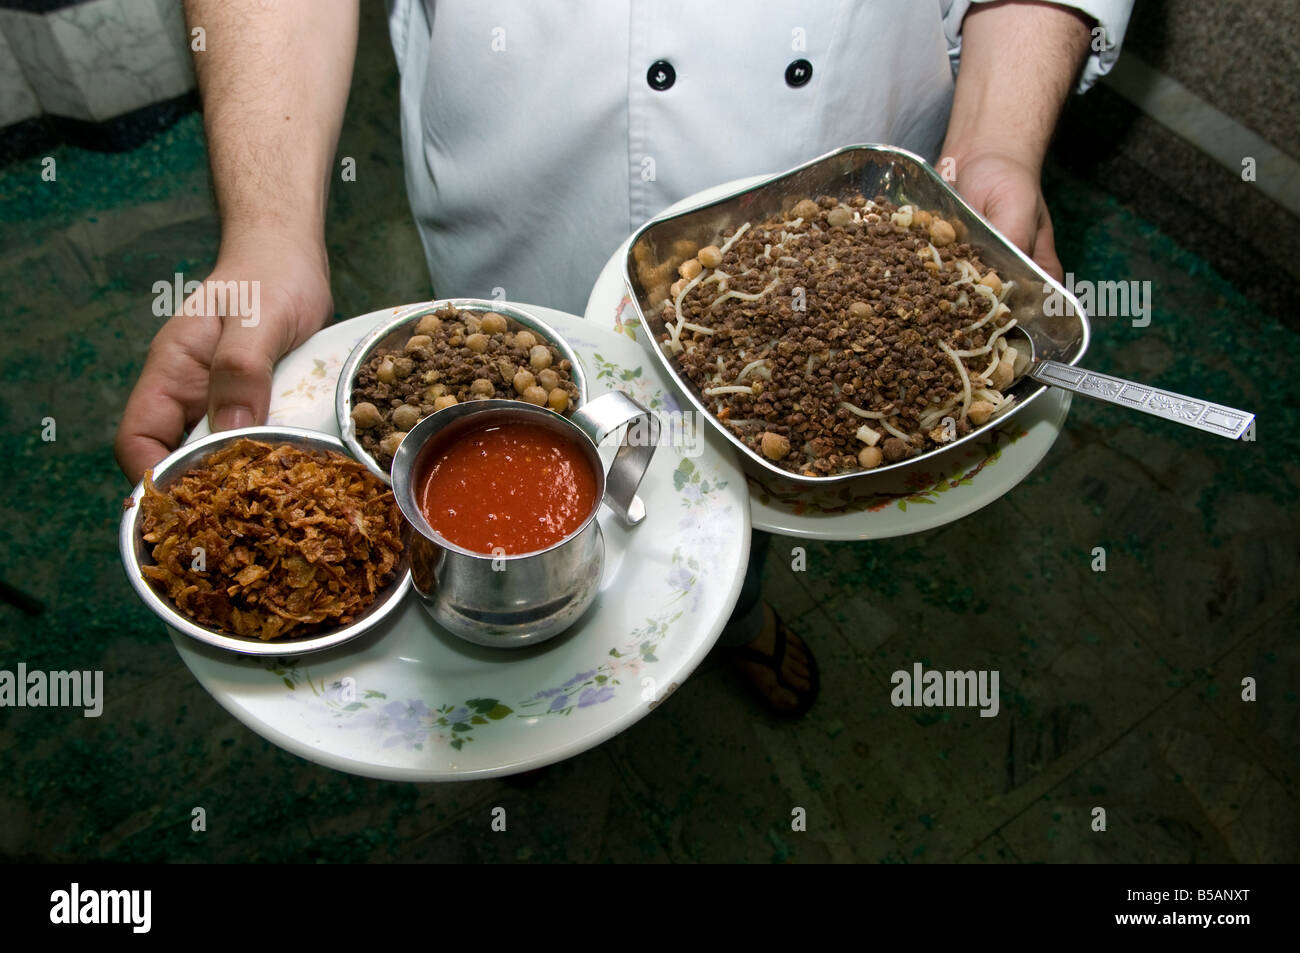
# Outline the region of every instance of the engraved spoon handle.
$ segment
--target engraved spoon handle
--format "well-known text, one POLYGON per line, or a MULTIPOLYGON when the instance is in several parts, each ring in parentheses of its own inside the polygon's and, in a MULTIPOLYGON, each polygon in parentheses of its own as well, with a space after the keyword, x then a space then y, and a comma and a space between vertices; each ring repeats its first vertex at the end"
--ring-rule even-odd
POLYGON ((1045 360, 1032 362, 1027 373, 1038 382, 1140 411, 1231 439, 1239 439, 1254 419, 1254 414, 1154 387, 1102 374, 1059 362, 1045 360))

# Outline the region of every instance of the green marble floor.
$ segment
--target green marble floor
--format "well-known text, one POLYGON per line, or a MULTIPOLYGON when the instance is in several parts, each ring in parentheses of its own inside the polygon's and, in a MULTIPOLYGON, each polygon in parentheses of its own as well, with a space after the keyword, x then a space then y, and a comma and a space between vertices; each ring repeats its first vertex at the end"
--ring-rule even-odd
MULTIPOLYGON (((1079 278, 1151 281, 1154 306, 1149 326, 1099 319, 1088 365, 1259 412, 1256 441, 1233 443, 1078 398, 1059 442, 1023 485, 976 515, 933 532, 865 544, 807 544, 807 571, 792 571, 788 540, 775 540, 765 576, 766 595, 817 652, 825 682, 818 706, 796 725, 764 717, 728 670, 711 659, 654 714, 595 750, 526 777, 442 786, 378 782, 334 773, 279 750, 235 721, 198 685, 124 579, 115 544, 120 501, 129 488, 112 460, 111 435, 158 320, 149 312, 154 280, 209 267, 217 238, 197 115, 126 155, 57 149, 58 182, 42 182, 38 158, 0 169, 0 436, 0 481, 8 504, 0 532, 0 577, 44 603, 39 616, 0 602, 0 668, 103 669, 108 703, 99 720, 69 710, 0 708, 0 860, 361 861, 1294 861, 1300 858, 1300 644, 1296 641, 1300 386, 1293 369, 1298 336, 1098 184, 1054 167, 1046 182, 1063 262, 1079 278), (930 667, 1000 670, 1003 708, 996 718, 891 707, 890 674, 920 660, 930 667), (509 833, 490 832, 490 810, 508 807, 509 833), (808 811, 807 832, 790 831, 794 806, 808 811), (192 807, 207 809, 207 831, 191 831, 192 807), (1107 549, 1107 571, 1090 569, 1095 546, 1107 549), (1258 700, 1242 701, 1242 678, 1256 679, 1258 700), (57 441, 40 439, 44 417, 57 420, 57 441), (1095 806, 1106 808, 1107 831, 1090 829, 1095 806)), ((358 158, 358 178, 332 196, 328 235, 340 318, 430 294, 403 192, 396 143, 395 80, 373 23, 367 23, 340 154, 358 158)))

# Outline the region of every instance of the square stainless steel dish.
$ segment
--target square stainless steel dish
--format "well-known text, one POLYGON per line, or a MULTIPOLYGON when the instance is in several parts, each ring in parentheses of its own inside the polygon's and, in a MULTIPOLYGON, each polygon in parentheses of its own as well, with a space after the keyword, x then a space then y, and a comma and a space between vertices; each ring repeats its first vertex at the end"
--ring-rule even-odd
POLYGON ((788 210, 797 200, 824 195, 846 198, 856 193, 869 198, 880 194, 899 206, 907 204, 938 213, 953 225, 958 241, 968 242, 1001 278, 1017 283, 1005 302, 1019 326, 1031 321, 1049 346, 1035 350, 1034 357, 1075 365, 1085 354, 1090 334, 1087 318, 1076 299, 970 207, 929 164, 913 153, 883 145, 868 144, 848 146, 710 202, 650 221, 632 237, 623 271, 632 302, 653 349, 664 368, 701 414, 754 464, 779 477, 798 483, 820 485, 870 477, 895 468, 910 465, 976 438, 1023 411, 1048 389, 1022 374, 1006 393, 1016 400, 1009 410, 958 438, 917 455, 869 469, 812 477, 781 468, 750 448, 708 411, 699 388, 685 375, 662 344, 667 329, 650 294, 662 294, 662 288, 646 287, 640 279, 638 261, 652 268, 669 260, 674 242, 686 240, 702 246, 719 242, 724 229, 755 223, 788 210))

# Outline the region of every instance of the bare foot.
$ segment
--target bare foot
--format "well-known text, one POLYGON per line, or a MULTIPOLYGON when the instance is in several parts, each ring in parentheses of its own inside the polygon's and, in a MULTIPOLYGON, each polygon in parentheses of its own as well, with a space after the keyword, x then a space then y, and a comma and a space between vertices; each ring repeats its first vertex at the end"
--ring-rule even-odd
POLYGON ((763 603, 763 625, 757 638, 747 645, 734 650, 733 661, 737 669, 761 696, 768 707, 779 714, 792 715, 801 714, 810 707, 815 697, 819 680, 815 661, 805 643, 785 626, 784 654, 779 660, 773 656, 779 654, 776 616, 768 605, 763 603))

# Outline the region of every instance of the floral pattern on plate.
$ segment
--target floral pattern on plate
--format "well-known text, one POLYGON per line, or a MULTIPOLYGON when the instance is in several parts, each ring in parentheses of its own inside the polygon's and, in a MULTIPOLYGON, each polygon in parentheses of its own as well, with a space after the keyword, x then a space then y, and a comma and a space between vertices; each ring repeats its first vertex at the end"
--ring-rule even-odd
POLYGON ((677 412, 679 407, 674 396, 667 392, 645 376, 643 364, 632 367, 621 366, 603 357, 599 352, 594 352, 591 360, 596 380, 605 382, 608 388, 622 390, 650 410, 677 412))
MULTIPOLYGON (((685 611, 668 609, 633 629, 621 647, 610 647, 607 659, 555 686, 544 688, 517 702, 518 711, 495 698, 473 698, 460 704, 415 698, 391 700, 385 692, 371 688, 361 689, 350 676, 328 683, 314 679, 306 666, 283 661, 266 664, 267 673, 282 682, 290 692, 309 688, 313 699, 335 719, 351 720, 353 726, 369 732, 385 749, 399 745, 416 752, 428 745, 444 744, 458 750, 474 739, 474 729, 515 716, 565 715, 612 700, 624 686, 624 679, 637 677, 660 661, 655 653, 685 611)), ((672 594, 669 604, 689 595, 707 571, 699 558, 676 549, 666 586, 672 594)), ((630 687, 641 689, 644 702, 655 701, 656 680, 648 675, 630 687)), ((719 479, 713 486, 714 491, 727 485, 719 479)))

